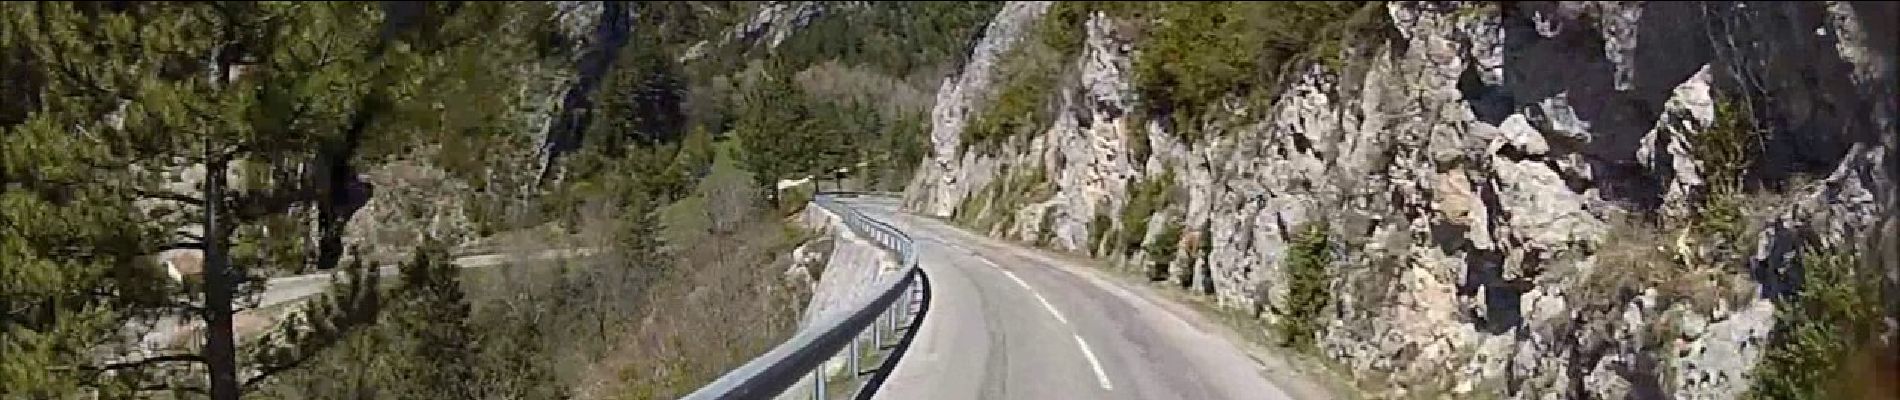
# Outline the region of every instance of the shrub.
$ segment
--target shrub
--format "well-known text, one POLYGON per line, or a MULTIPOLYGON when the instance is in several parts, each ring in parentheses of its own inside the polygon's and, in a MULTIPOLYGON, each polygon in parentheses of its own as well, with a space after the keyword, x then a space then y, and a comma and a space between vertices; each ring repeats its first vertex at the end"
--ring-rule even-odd
MULTIPOLYGON (((1015 224, 1016 213, 1031 205, 1048 201, 1055 193, 1054 186, 1050 183, 1044 170, 1038 166, 1030 166, 1019 172, 1004 172, 1004 178, 987 186, 981 193, 992 196, 987 207, 983 211, 981 221, 976 225, 985 229, 1010 228, 1015 224)), ((1045 212, 1049 215, 1039 222, 1037 235, 1026 239, 1035 238, 1039 245, 1042 241, 1041 237, 1047 232, 1053 213, 1045 212)))
POLYGON ((1158 260, 1172 260, 1178 250, 1183 228, 1179 222, 1172 220, 1164 221, 1162 229, 1156 236, 1153 242, 1146 250, 1150 258, 1158 260))
POLYGON ((1691 153, 1698 162, 1711 190, 1708 196, 1702 200, 1700 211, 1691 222, 1696 233, 1713 241, 1718 247, 1718 262, 1742 256, 1746 251, 1744 234, 1750 229, 1742 200, 1745 175, 1748 169, 1759 156, 1758 139, 1754 121, 1746 104, 1732 99, 1718 99, 1713 125, 1691 135, 1691 153))
POLYGON ((1882 306, 1880 278, 1874 271, 1858 268, 1863 265, 1855 255, 1842 249, 1811 247, 1803 250, 1799 260, 1804 276, 1800 289, 1787 299, 1781 299, 1774 336, 1764 357, 1755 368, 1755 380, 1750 392, 1751 397, 1769 399, 1828 399, 1849 397, 1852 372, 1849 361, 1872 354, 1892 354, 1890 349, 1871 349, 1879 337, 1883 318, 1889 311, 1882 306))
POLYGON ((1083 47, 1086 34, 1084 25, 1093 9, 1093 5, 1086 2, 1057 2, 1050 7, 1046 15, 1038 26, 1038 39, 1046 46, 1059 54, 1061 60, 1068 60, 1075 56, 1083 47))
POLYGON ((1059 77, 1067 64, 1057 51, 1038 41, 1022 41, 1005 56, 999 68, 999 88, 997 92, 963 131, 960 146, 964 149, 972 148, 985 149, 1014 137, 1031 135, 1050 125, 1054 119, 1056 104, 1059 100, 1059 77))
POLYGON ((778 204, 780 215, 791 215, 802 211, 807 204, 814 196, 817 189, 814 183, 810 185, 800 185, 789 188, 781 193, 782 198, 778 204))
POLYGON ((1743 206, 1741 194, 1729 191, 1719 191, 1710 195, 1693 221, 1696 233, 1710 240, 1719 247, 1724 258, 1738 258, 1746 254, 1746 234, 1749 229, 1746 213, 1743 206))
POLYGON ((1087 249, 1085 251, 1093 255, 1098 251, 1107 240, 1108 229, 1112 226, 1112 222, 1107 214, 1099 213, 1093 217, 1088 225, 1087 249))
POLYGON ((1140 249, 1147 232, 1150 217, 1157 211, 1166 206, 1173 187, 1173 172, 1169 170, 1164 172, 1160 177, 1137 183, 1131 182, 1128 191, 1130 197, 1127 205, 1122 209, 1123 249, 1130 252, 1140 249))
POLYGON ((1132 124, 1128 126, 1124 126, 1123 137, 1130 159, 1137 165, 1145 165, 1151 154, 1151 144, 1146 134, 1146 127, 1140 124, 1132 124))
POLYGON ((1046 208, 1042 211, 1042 215, 1037 229, 1035 245, 1040 246, 1047 246, 1054 235, 1053 229, 1057 214, 1055 208, 1046 208))
POLYGON ((1183 227, 1179 222, 1172 220, 1164 221, 1162 229, 1146 250, 1149 262, 1152 267, 1149 277, 1153 280, 1164 280, 1168 278, 1170 266, 1178 249, 1183 227))
POLYGON ((1594 251, 1594 263, 1586 275, 1576 276, 1573 302, 1586 307, 1612 308, 1620 306, 1650 288, 1656 289, 1663 305, 1685 303, 1699 312, 1710 312, 1732 287, 1736 276, 1731 269, 1717 268, 1712 265, 1695 264, 1700 258, 1688 244, 1705 240, 1693 230, 1671 229, 1629 216, 1612 217, 1610 230, 1594 251))
POLYGON ((1716 193, 1728 193, 1739 192, 1743 187, 1743 179, 1747 170, 1758 157, 1760 140, 1749 104, 1730 98, 1720 98, 1717 102, 1712 126, 1690 135, 1692 156, 1698 161, 1705 179, 1716 193))
POLYGON ((1293 239, 1283 264, 1286 271, 1287 290, 1284 301, 1285 307, 1280 312, 1280 320, 1274 327, 1285 346, 1305 349, 1312 346, 1322 324, 1322 314, 1330 302, 1330 277, 1327 268, 1332 261, 1327 230, 1325 223, 1316 222, 1305 224, 1293 239))
MULTIPOLYGON (((1129 11, 1154 16, 1132 64, 1136 86, 1152 114, 1174 116, 1176 126, 1190 125, 1221 97, 1233 93, 1245 93, 1274 84, 1281 66, 1303 52, 1331 38, 1329 26, 1348 17, 1363 4, 1356 2, 1182 2, 1150 5, 1150 9, 1129 11)), ((1174 129, 1190 141, 1197 139, 1192 129, 1174 129)), ((1324 49, 1338 49, 1336 45, 1324 49)))

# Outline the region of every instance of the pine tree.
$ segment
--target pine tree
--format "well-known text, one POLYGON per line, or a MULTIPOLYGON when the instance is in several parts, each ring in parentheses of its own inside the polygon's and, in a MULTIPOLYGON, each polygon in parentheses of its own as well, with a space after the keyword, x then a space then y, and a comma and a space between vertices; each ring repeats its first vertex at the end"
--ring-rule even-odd
POLYGON ((694 179, 700 178, 709 173, 716 158, 715 153, 716 149, 711 135, 704 126, 696 126, 682 139, 680 151, 678 157, 678 164, 684 167, 694 179))
POLYGON ((398 375, 406 378, 396 385, 397 398, 470 399, 473 394, 464 390, 465 384, 475 376, 471 361, 478 351, 475 335, 468 324, 471 309, 460 284, 459 269, 449 261, 445 245, 432 241, 416 250, 411 261, 400 266, 401 280, 390 317, 393 328, 408 339, 397 351, 403 362, 397 367, 398 375))
POLYGON ((677 66, 663 51, 660 43, 654 40, 644 40, 625 44, 616 58, 611 72, 596 95, 595 111, 585 137, 590 147, 602 148, 611 158, 622 155, 626 146, 638 145, 649 146, 678 138, 682 134, 686 118, 682 108, 685 88, 677 66))
POLYGON ((778 180, 809 172, 811 161, 807 156, 813 143, 809 140, 810 124, 810 112, 806 103, 806 96, 793 80, 790 73, 780 66, 766 70, 743 94, 735 134, 741 140, 742 160, 767 200, 777 202, 775 187, 778 180))
MULTIPOLYGON (((340 224, 353 210, 354 160, 403 150, 420 130, 479 129, 493 121, 437 111, 467 92, 457 91, 509 73, 468 61, 487 55, 477 37, 520 5, 425 4, 411 17, 426 24, 384 19, 384 5, 373 3, 7 3, 0 6, 0 87, 26 100, 0 105, 0 230, 0 351, 0 388, 31 390, 30 397, 60 397, 91 385, 107 397, 134 390, 180 386, 151 380, 153 371, 200 364, 210 371, 210 386, 181 384, 222 400, 309 359, 311 351, 266 357, 241 368, 230 317, 249 302, 267 268, 333 265, 340 257, 340 224), (205 319, 208 346, 202 352, 136 357, 94 357, 97 352, 120 353, 136 338, 117 333, 135 321, 187 315, 205 319), (202 249, 205 257, 202 293, 169 284, 149 255, 165 249, 202 249), (314 252, 300 244, 298 212, 315 208, 322 239, 314 252)), ((309 333, 267 345, 298 348, 337 340, 309 333)), ((471 108, 474 115, 495 111, 492 105, 471 108)), ((333 320, 367 324, 363 318, 333 320)))

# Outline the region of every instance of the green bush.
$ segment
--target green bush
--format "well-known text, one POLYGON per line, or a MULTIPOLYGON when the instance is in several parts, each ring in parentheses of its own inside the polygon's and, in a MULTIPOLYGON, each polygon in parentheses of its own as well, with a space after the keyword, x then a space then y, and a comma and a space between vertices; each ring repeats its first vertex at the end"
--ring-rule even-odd
POLYGON ((1168 278, 1170 266, 1178 250, 1183 227, 1178 221, 1168 220, 1164 222, 1162 230, 1158 232, 1153 242, 1146 249, 1148 260, 1151 266, 1150 275, 1150 280, 1164 280, 1168 278))
POLYGON ((961 201, 959 207, 953 211, 953 220, 969 226, 975 226, 978 221, 989 209, 989 191, 987 187, 984 189, 970 194, 961 201))
POLYGON ((1800 262, 1805 278, 1795 295, 1780 302, 1773 339, 1764 357, 1755 368, 1755 379, 1749 397, 1764 399, 1829 399, 1850 397, 1852 375, 1852 360, 1872 354, 1886 353, 1872 348, 1882 328, 1882 318, 1891 311, 1884 309, 1879 285, 1881 280, 1875 271, 1861 269, 1862 264, 1854 254, 1841 249, 1811 248, 1803 251, 1800 262))
POLYGON ((1132 255, 1134 251, 1140 249, 1145 238, 1150 218, 1154 213, 1167 206, 1173 187, 1173 171, 1169 170, 1156 178, 1137 183, 1131 182, 1128 190, 1130 198, 1128 203, 1122 210, 1121 216, 1123 237, 1122 249, 1132 255))
POLYGON ((1339 38, 1332 26, 1343 21, 1363 6, 1363 2, 1171 2, 1140 6, 1128 6, 1119 13, 1141 15, 1144 21, 1152 21, 1138 45, 1141 50, 1132 62, 1136 85, 1151 114, 1173 116, 1177 131, 1188 141, 1197 140, 1196 130, 1180 128, 1195 122, 1223 96, 1234 93, 1243 94, 1275 84, 1283 65, 1309 49, 1338 50, 1339 44, 1323 45, 1339 38))
POLYGON ((1325 223, 1308 223, 1300 229, 1294 238, 1283 263, 1286 273, 1288 286, 1284 301, 1285 308, 1280 311, 1280 319, 1275 328, 1285 346, 1305 349, 1312 346, 1323 323, 1323 312, 1330 302, 1330 279, 1328 269, 1331 259, 1327 229, 1325 223))
POLYGON ((1137 165, 1145 165, 1151 154, 1151 144, 1146 134, 1147 130, 1146 127, 1139 123, 1135 123, 1125 127, 1123 139, 1131 160, 1137 165))
POLYGON ((1108 215, 1104 213, 1098 213, 1093 217, 1088 225, 1087 249, 1085 249, 1089 254, 1094 255, 1108 239, 1109 229, 1112 225, 1112 221, 1108 215))
POLYGON ((1706 180, 1717 193, 1739 192, 1743 187, 1743 180, 1746 172, 1760 153, 1758 132, 1748 104, 1731 98, 1722 98, 1717 101, 1714 120, 1711 126, 1691 135, 1691 154, 1699 162, 1706 180))
POLYGON ((1061 60, 1067 60, 1079 53, 1083 46, 1086 34, 1084 23, 1095 6, 1089 2, 1057 2, 1051 6, 1038 28, 1038 37, 1041 42, 1061 55, 1061 60))
POLYGON ((1743 209, 1742 194, 1726 191, 1718 191, 1705 200, 1702 208, 1693 221, 1697 233, 1711 240, 1717 245, 1725 247, 1723 255, 1739 256, 1746 252, 1746 234, 1748 229, 1747 214, 1743 209))
POLYGON ((1055 115, 1054 107, 1059 100, 1058 79, 1067 64, 1055 50, 1037 41, 1023 41, 1005 56, 1000 67, 1000 88, 995 97, 989 101, 963 131, 960 145, 964 150, 972 147, 987 149, 1010 138, 1035 134, 1052 123, 1055 115))
POLYGON ((778 211, 780 215, 791 215, 802 211, 807 204, 812 200, 817 190, 815 184, 793 186, 780 193, 782 197, 778 204, 778 211))
POLYGON ((1183 229, 1182 225, 1177 221, 1169 220, 1164 222, 1162 230, 1158 232, 1154 241, 1146 250, 1151 259, 1167 261, 1173 259, 1179 248, 1179 244, 1183 229))

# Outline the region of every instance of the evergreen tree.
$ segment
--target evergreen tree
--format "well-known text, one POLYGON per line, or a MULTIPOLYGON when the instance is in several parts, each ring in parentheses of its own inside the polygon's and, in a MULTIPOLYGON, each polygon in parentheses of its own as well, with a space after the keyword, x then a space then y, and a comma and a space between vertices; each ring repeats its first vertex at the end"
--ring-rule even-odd
POLYGON ((768 200, 777 201, 775 186, 779 179, 793 178, 809 172, 812 159, 803 156, 811 154, 812 142, 808 140, 808 133, 812 127, 805 95, 792 80, 789 72, 779 68, 769 68, 743 92, 740 107, 740 114, 734 130, 741 143, 742 155, 740 159, 768 200))
POLYGON ((595 111, 585 137, 590 146, 605 150, 609 156, 620 156, 628 145, 650 146, 660 142, 674 140, 681 135, 686 119, 682 108, 685 88, 677 67, 658 42, 653 40, 631 42, 623 47, 601 89, 596 94, 595 111))
POLYGON ((716 158, 714 145, 711 135, 704 126, 695 126, 681 142, 681 147, 678 157, 678 163, 694 178, 699 178, 709 173, 716 158))
MULTIPOLYGON (((449 3, 387 6, 415 12, 384 19, 385 6, 375 3, 7 3, 0 6, 0 58, 6 67, 0 86, 31 91, 0 107, 0 230, 0 333, 0 388, 31 388, 33 397, 60 397, 90 385, 107 397, 137 389, 163 389, 181 384, 152 384, 151 370, 196 363, 210 371, 209 388, 188 382, 181 385, 222 400, 311 358, 305 349, 283 356, 257 357, 258 364, 240 368, 231 315, 251 301, 267 268, 303 269, 307 265, 328 266, 340 259, 340 226, 354 208, 352 160, 403 151, 418 130, 478 129, 493 122, 438 110, 469 103, 475 115, 494 111, 460 90, 508 73, 469 61, 491 56, 478 39, 495 21, 528 6, 449 3), (200 353, 162 354, 146 358, 92 357, 100 352, 121 353, 135 338, 118 332, 141 321, 183 314, 205 319, 206 348, 200 353), (202 293, 171 285, 149 256, 162 249, 203 249, 205 262, 202 293), (315 252, 302 248, 298 211, 317 210, 321 240, 315 252)), ((337 341, 322 334, 305 334, 262 345, 296 348, 337 341)), ((366 318, 312 318, 366 324, 366 318)))
POLYGON ((394 385, 397 398, 461 399, 474 397, 466 390, 466 385, 474 376, 472 360, 478 349, 473 329, 468 325, 471 309, 461 287, 459 269, 449 261, 445 245, 433 240, 416 250, 411 261, 401 266, 401 282, 389 317, 392 328, 408 339, 396 350, 403 361, 396 366, 397 375, 406 378, 394 385))

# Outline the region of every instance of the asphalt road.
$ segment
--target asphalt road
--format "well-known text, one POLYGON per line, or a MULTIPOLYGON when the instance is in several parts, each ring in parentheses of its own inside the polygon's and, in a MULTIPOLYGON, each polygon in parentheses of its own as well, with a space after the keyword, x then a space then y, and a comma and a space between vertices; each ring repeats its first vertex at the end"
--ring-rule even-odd
POLYGON ((930 277, 932 294, 929 309, 913 341, 875 397, 885 399, 1283 399, 1290 398, 1263 375, 1263 367, 1226 336, 1208 332, 1205 321, 1191 322, 1182 307, 1138 290, 1039 251, 976 235, 936 220, 902 213, 895 199, 862 197, 839 199, 871 217, 891 224, 913 237, 921 266, 930 277))
MULTIPOLYGON (((332 271, 288 277, 273 278, 267 281, 265 291, 260 294, 258 309, 278 304, 303 299, 320 293, 326 289, 331 282, 332 271)), ((513 261, 550 260, 583 256, 590 252, 582 250, 545 250, 535 253, 518 255, 496 254, 462 256, 451 261, 461 268, 477 268, 498 265, 513 261)), ((379 275, 386 278, 395 277, 400 273, 398 266, 389 265, 378 268, 379 275)))
MULTIPOLYGON (((266 282, 265 290, 259 294, 258 303, 254 309, 265 309, 277 305, 297 302, 321 293, 331 284, 333 275, 341 271, 336 271, 286 277, 272 278, 266 282)), ((141 337, 139 348, 146 352, 158 352, 179 342, 181 335, 191 333, 199 321, 195 319, 183 320, 167 317, 153 321, 152 328, 141 337)), ((512 261, 547 260, 582 256, 588 254, 589 250, 546 250, 538 252, 518 255, 502 254, 472 255, 459 257, 452 261, 460 268, 479 268, 504 264, 512 261)), ((398 266, 391 265, 378 268, 378 274, 386 279, 396 277, 399 272, 398 266)), ((262 322, 269 322, 274 316, 254 316, 248 312, 239 314, 240 324, 258 318, 262 322)))

